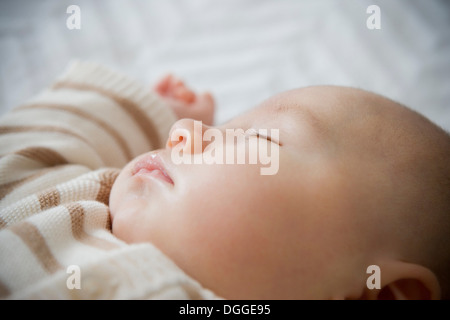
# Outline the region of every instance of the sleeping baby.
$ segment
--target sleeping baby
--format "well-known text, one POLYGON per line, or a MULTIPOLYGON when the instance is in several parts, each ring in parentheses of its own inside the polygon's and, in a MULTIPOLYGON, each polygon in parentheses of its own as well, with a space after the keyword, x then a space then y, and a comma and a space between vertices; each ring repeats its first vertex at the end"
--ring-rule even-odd
POLYGON ((306 299, 449 299, 450 157, 450 138, 447 133, 419 114, 387 98, 358 89, 333 86, 306 87, 277 94, 232 120, 213 127, 214 101, 210 93, 198 94, 173 76, 163 77, 151 92, 117 73, 94 64, 77 62, 53 85, 39 96, 4 116, 0 122, 1 143, 0 294, 10 298, 35 297, 87 298, 306 299), (220 132, 241 129, 245 141, 262 141, 277 152, 278 169, 275 174, 261 175, 261 163, 248 162, 237 164, 174 162, 174 150, 192 156, 206 153, 214 141, 203 137, 211 129, 220 132), (67 266, 80 266, 80 289, 68 289, 67 266), (379 266, 379 288, 368 286, 367 267, 379 266), (203 138, 198 146, 192 139, 196 134, 203 138))

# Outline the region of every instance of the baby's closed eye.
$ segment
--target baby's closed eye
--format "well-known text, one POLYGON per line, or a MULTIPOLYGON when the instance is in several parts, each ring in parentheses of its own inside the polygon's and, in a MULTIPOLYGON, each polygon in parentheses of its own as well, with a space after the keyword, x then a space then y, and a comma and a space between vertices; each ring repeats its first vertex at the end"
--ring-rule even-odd
POLYGON ((251 128, 246 131, 246 137, 255 136, 258 138, 266 139, 267 141, 275 143, 279 145, 280 146, 282 145, 280 141, 279 140, 279 130, 277 129, 270 129, 270 133, 269 134, 268 129, 257 129, 251 128))

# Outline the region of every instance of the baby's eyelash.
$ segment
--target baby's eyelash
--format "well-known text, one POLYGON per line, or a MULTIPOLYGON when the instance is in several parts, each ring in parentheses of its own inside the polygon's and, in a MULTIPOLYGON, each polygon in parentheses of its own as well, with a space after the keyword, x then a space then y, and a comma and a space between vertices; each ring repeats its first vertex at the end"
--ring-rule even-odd
POLYGON ((276 143, 277 144, 281 146, 282 144, 278 141, 273 139, 268 135, 261 134, 258 130, 251 128, 248 130, 248 134, 254 136, 268 140, 270 142, 276 143))

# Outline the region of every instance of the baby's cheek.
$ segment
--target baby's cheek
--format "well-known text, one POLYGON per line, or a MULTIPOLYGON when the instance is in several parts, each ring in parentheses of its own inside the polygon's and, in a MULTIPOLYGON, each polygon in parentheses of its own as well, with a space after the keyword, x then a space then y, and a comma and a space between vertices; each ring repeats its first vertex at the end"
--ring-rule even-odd
POLYGON ((127 220, 126 215, 119 213, 115 212, 115 214, 111 216, 112 220, 111 224, 111 228, 112 234, 118 238, 119 239, 124 241, 128 243, 132 242, 130 229, 129 226, 129 221, 127 224, 127 220))
POLYGON ((112 232, 118 238, 127 242, 131 241, 131 224, 133 223, 132 212, 133 212, 132 208, 124 208, 120 203, 119 199, 113 196, 111 198, 110 203, 112 204, 110 207, 111 224, 112 232))
POLYGON ((115 184, 114 184, 110 194, 110 212, 112 232, 115 236, 122 240, 129 242, 133 241, 133 228, 136 223, 137 218, 135 214, 137 210, 137 203, 132 200, 119 180, 116 180, 115 184))

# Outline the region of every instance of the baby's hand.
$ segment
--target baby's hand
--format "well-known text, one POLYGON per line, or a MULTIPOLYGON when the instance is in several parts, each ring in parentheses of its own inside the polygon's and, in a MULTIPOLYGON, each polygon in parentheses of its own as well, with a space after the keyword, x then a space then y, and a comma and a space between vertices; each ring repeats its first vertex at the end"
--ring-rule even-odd
POLYGON ((215 105, 214 100, 211 94, 207 92, 198 95, 189 88, 179 79, 169 74, 164 77, 155 85, 154 89, 160 96, 173 110, 179 119, 184 118, 189 118, 202 121, 205 125, 212 125, 214 120, 214 109, 215 105))

